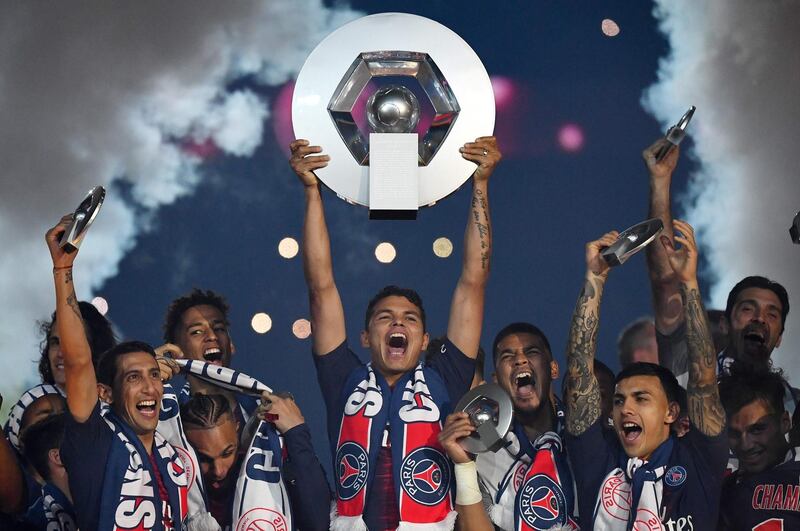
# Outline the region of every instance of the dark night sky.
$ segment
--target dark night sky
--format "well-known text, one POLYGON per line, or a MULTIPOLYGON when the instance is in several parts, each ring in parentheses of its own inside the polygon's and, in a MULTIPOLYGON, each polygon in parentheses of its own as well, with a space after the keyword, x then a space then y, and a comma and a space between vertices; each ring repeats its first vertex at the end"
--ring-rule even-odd
MULTIPOLYGON (((405 11, 438 20, 462 36, 482 58, 489 74, 513 81, 516 96, 498 109, 497 136, 507 155, 491 180, 490 199, 494 229, 494 253, 482 344, 488 348, 495 332, 511 321, 524 320, 538 324, 547 334, 562 368, 570 314, 582 280, 584 243, 611 229, 622 229, 647 217, 648 180, 639 152, 663 132, 639 104, 643 89, 654 81, 658 59, 667 52, 667 44, 657 30, 650 2, 493 2, 426 2, 358 2, 351 5, 366 12, 405 11), (561 150, 556 140, 557 129, 568 121, 584 128, 584 148, 572 154, 561 150), (616 38, 605 37, 599 28, 604 17, 616 20, 622 31, 616 38)), ((196 193, 158 211, 148 231, 99 293, 110 301, 110 317, 127 336, 160 344, 162 318, 170 300, 196 286, 220 291, 231 304, 232 333, 237 349, 232 365, 276 388, 292 391, 316 435, 315 444, 325 462, 324 416, 310 352, 310 340, 297 340, 290 331, 293 320, 309 315, 300 257, 286 261, 277 254, 277 244, 284 236, 300 237, 304 197, 271 127, 267 126, 260 149, 251 158, 220 157, 209 161, 196 193), (262 310, 272 315, 273 329, 265 335, 256 334, 250 327, 251 316, 262 310)), ((469 185, 433 207, 421 211, 416 222, 369 221, 366 209, 351 206, 326 192, 325 204, 332 241, 336 278, 348 318, 348 330, 354 350, 367 301, 381 286, 391 283, 413 287, 424 297, 431 335, 444 333, 451 295, 460 269, 461 243, 467 213, 469 185), (399 254, 389 265, 377 264, 372 251, 379 241, 392 241, 399 254), (436 258, 431 251, 432 241, 441 235, 452 239, 456 249, 449 259, 436 258)), ((642 254, 611 273, 602 310, 599 358, 617 369, 615 339, 625 323, 650 312, 650 296, 642 254)), ((684 163, 676 173, 675 188, 684 188, 689 165, 684 163)), ((261 93, 272 100, 278 90, 261 88, 261 93)))

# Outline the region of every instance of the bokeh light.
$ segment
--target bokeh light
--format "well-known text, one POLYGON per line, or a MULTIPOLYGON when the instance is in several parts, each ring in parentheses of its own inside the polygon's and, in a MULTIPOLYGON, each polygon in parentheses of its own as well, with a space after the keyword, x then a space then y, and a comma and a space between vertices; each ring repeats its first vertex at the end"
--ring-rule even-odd
POLYGON ((92 299, 91 304, 97 309, 100 314, 105 316, 109 310, 109 306, 107 300, 102 297, 98 296, 92 299))
POLYGON ((285 237, 279 242, 278 249, 279 254, 284 258, 289 259, 294 258, 298 254, 299 248, 298 242, 293 238, 289 237, 285 237))
POLYGON ((570 152, 575 152, 579 151, 583 148, 585 139, 584 136, 583 129, 576 124, 569 123, 561 126, 558 132, 557 137, 559 146, 565 151, 570 152))
POLYGON ((510 78, 502 76, 493 76, 490 78, 494 95, 496 108, 501 109, 505 108, 512 103, 517 89, 514 81, 510 78))
POLYGON ((254 315, 251 321, 251 325, 253 329, 256 333, 263 334, 267 333, 272 327, 272 319, 268 314, 263 312, 259 312, 254 315))
POLYGON ((375 251, 375 255, 378 261, 382 263, 391 263, 395 259, 396 255, 396 251, 394 246, 390 243, 386 242, 382 242, 376 246, 375 251))
POLYGON ((453 244, 447 237, 441 237, 436 239, 433 243, 433 251, 436 256, 440 258, 445 258, 449 257, 452 253, 453 249, 453 244))
POLYGON ((282 152, 289 156, 289 145, 294 139, 294 133, 292 123, 292 102, 294 86, 294 81, 288 81, 281 89, 273 101, 272 113, 271 118, 274 136, 276 141, 280 147, 282 152))
POLYGON ((611 37, 615 37, 620 33, 620 29, 617 23, 613 20, 607 18, 602 21, 601 25, 601 29, 604 35, 611 37))
POLYGON ((311 323, 306 319, 302 318, 295 321, 292 326, 292 331, 295 336, 300 339, 304 339, 308 338, 311 334, 311 323))

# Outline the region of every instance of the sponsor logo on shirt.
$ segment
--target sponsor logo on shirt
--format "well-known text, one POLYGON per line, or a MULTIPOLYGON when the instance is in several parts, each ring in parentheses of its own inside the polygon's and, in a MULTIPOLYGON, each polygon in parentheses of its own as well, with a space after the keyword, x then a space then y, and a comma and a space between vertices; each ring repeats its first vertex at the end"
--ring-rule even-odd
POLYGON ((668 486, 673 487, 677 487, 683 484, 686 480, 687 476, 687 472, 685 468, 679 465, 675 465, 667 470, 664 477, 664 481, 668 486))

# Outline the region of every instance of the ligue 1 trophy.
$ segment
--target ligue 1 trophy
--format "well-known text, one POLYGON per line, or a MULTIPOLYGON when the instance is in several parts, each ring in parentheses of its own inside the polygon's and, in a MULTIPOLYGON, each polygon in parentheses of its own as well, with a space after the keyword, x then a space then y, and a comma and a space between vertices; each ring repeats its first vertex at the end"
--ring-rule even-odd
POLYGON ((600 253, 611 268, 622 264, 653 241, 656 237, 663 229, 663 223, 660 218, 652 218, 630 227, 622 232, 614 243, 610 246, 602 250, 600 253))
POLYGON ((62 237, 59 246, 69 252, 73 252, 79 248, 86 233, 96 217, 103 203, 105 195, 105 189, 101 186, 96 186, 89 191, 87 195, 79 205, 73 214, 72 221, 66 230, 62 237))
POLYGON ((477 429, 470 436, 466 437, 459 442, 464 449, 471 453, 496 452, 504 446, 506 437, 511 427, 513 411, 513 405, 509 396, 499 385, 492 383, 487 383, 473 389, 462 397, 456 406, 454 411, 463 411, 467 413, 471 422, 477 429))
POLYGON ((794 244, 800 244, 800 211, 798 211, 795 216, 792 224, 789 230, 790 236, 794 244))
POLYGON ((661 161, 672 149, 680 144, 685 137, 687 127, 692 118, 696 108, 695 106, 690 106, 689 110, 683 115, 676 125, 669 128, 665 136, 667 144, 660 149, 656 154, 656 160, 661 161))
POLYGON ((414 219, 419 207, 431 205, 458 189, 474 171, 475 165, 461 157, 458 147, 480 136, 490 135, 494 127, 494 99, 490 79, 475 52, 455 33, 438 23, 423 17, 399 13, 383 13, 358 19, 329 34, 309 55, 297 79, 292 104, 292 116, 295 135, 322 146, 331 159, 328 167, 316 171, 319 179, 345 201, 369 207, 372 219, 414 219))

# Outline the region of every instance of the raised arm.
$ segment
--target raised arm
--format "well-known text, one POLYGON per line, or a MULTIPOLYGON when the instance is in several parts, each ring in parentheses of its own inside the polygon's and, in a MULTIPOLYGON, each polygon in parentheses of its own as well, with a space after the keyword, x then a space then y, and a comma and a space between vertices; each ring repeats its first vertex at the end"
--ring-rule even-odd
POLYGON ((567 348, 566 403, 566 429, 573 436, 581 435, 599 418, 601 411, 601 396, 598 382, 593 371, 593 367, 599 323, 599 309, 605 282, 610 268, 600 254, 602 248, 610 246, 619 235, 615 230, 606 234, 601 239, 586 244, 586 260, 587 268, 583 286, 575 307, 572 318, 567 348))
POLYGON ((687 397, 689 417, 692 424, 705 435, 712 436, 718 435, 724 429, 726 420, 725 413, 720 400, 716 376, 716 356, 707 316, 702 301, 697 279, 697 268, 698 254, 693 228, 685 221, 673 220, 674 240, 683 246, 676 250, 672 242, 665 236, 661 236, 661 243, 671 266, 677 277, 684 311, 689 369, 689 379, 687 389, 687 397))
POLYGON ((319 183, 314 171, 327 166, 329 159, 328 155, 315 155, 322 152, 322 147, 309 145, 307 140, 300 139, 292 142, 290 164, 304 186, 305 202, 305 213, 302 244, 303 263, 309 298, 312 329, 313 352, 317 355, 326 355, 342 343, 346 337, 346 330, 344 312, 339 293, 334 280, 329 237, 325 219, 319 183))
MULTIPOLYGON (((669 263, 663 247, 659 245, 649 245, 646 249, 647 264, 653 298, 655 325, 659 332, 666 335, 671 333, 683 322, 683 309, 680 297, 677 279, 669 263)), ((679 148, 675 147, 660 161, 656 161, 656 154, 667 141, 661 138, 641 153, 650 175, 649 218, 660 218, 664 227, 662 235, 672 240, 673 236, 670 192, 672 175, 679 159, 679 148)), ((672 369, 672 359, 659 360, 662 364, 672 369)))
POLYGON ((52 259, 56 298, 56 323, 63 353, 66 382, 67 403, 71 414, 76 421, 83 422, 89 418, 98 400, 96 375, 92 362, 91 350, 88 342, 73 283, 73 263, 78 251, 67 253, 59 245, 59 241, 70 223, 72 215, 65 215, 58 224, 46 233, 46 240, 52 259))
POLYGON ((488 193, 488 180, 502 157, 494 137, 479 137, 476 141, 465 144, 461 149, 462 157, 479 165, 473 175, 473 190, 464 240, 464 254, 461 274, 455 289, 451 304, 447 333, 448 338, 466 355, 472 358, 477 357, 483 319, 485 289, 489 275, 492 246, 492 240, 488 193))

